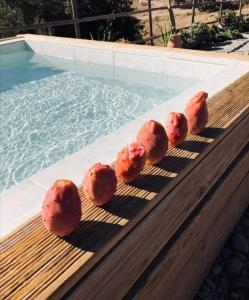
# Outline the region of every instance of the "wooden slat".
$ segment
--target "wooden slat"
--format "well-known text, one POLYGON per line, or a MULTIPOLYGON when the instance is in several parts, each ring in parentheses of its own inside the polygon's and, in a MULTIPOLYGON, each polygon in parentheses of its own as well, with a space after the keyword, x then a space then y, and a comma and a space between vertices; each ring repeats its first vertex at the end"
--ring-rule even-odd
MULTIPOLYGON (((225 173, 220 180, 216 183, 216 187, 212 189, 212 195, 208 195, 206 199, 207 203, 204 207, 201 207, 196 216, 191 220, 191 224, 187 225, 170 249, 165 248, 137 282, 129 293, 135 299, 144 299, 148 294, 153 299, 163 299, 165 300, 176 299, 175 292, 180 281, 175 279, 182 274, 182 268, 188 261, 192 259, 192 256, 196 256, 196 249, 201 242, 210 230, 217 217, 221 214, 227 204, 231 199, 248 172, 249 172, 249 144, 240 156, 234 161, 232 165, 225 173)), ((193 283, 192 278, 185 290, 181 286, 181 291, 179 299, 187 299, 187 294, 192 292, 191 285, 193 283)), ((216 248, 214 244, 216 241, 212 232, 213 238, 209 245, 209 255, 214 258, 216 254, 216 248)), ((202 261, 200 264, 193 264, 192 268, 197 269, 201 279, 205 273, 200 271, 207 267, 202 261)), ((224 241, 226 238, 226 222, 224 226, 217 236, 224 241)), ((237 202, 236 211, 243 211, 246 202, 240 207, 236 199, 237 202)), ((249 197, 247 197, 247 205, 249 205, 249 197)), ((248 187, 247 195, 249 195, 249 185, 248 187)), ((232 227, 233 226, 232 221, 230 221, 232 227)))
POLYGON ((193 265, 199 265, 210 266, 218 254, 224 242, 226 237, 230 234, 233 229, 234 224, 238 222, 248 205, 249 183, 249 173, 246 177, 231 198, 220 215, 218 215, 212 226, 203 238, 201 242, 195 250, 195 254, 186 264, 169 291, 168 291, 170 295, 174 295, 174 298, 168 298, 177 300, 182 299, 187 300, 192 299, 208 272, 210 268, 193 268, 193 265), (181 289, 187 291, 187 287, 191 285, 192 289, 187 292, 183 295, 179 289, 176 290, 177 283, 181 282, 181 289), (220 232, 223 232, 224 238, 221 237, 220 232))
MULTIPOLYGON (((210 113, 209 129, 205 130, 202 136, 193 136, 189 135, 187 140, 181 148, 171 149, 161 164, 157 166, 151 166, 147 165, 143 173, 133 185, 118 184, 118 191, 111 204, 104 208, 96 208, 85 200, 81 186, 80 191, 83 207, 83 218, 80 226, 68 239, 61 239, 53 236, 45 231, 39 215, 5 238, 1 240, 1 270, 0 279, 1 285, 0 298, 9 299, 16 299, 45 298, 50 296, 59 297, 66 293, 83 275, 87 275, 90 270, 122 239, 171 191, 182 182, 185 177, 197 167, 200 162, 224 140, 231 149, 230 154, 222 156, 218 154, 217 158, 220 162, 221 169, 225 168, 229 161, 242 146, 242 137, 246 138, 246 132, 242 130, 239 138, 234 143, 225 138, 234 129, 242 124, 245 117, 249 101, 249 88, 247 83, 249 79, 249 73, 208 101, 210 113)), ((197 204, 192 201, 186 209, 190 211, 197 204)), ((167 203, 171 202, 172 208, 177 205, 177 201, 167 199, 167 203)), ((174 213, 180 223, 179 212, 175 211, 174 213)), ((177 228, 171 228, 169 223, 168 228, 173 231, 177 228)), ((204 189, 199 196, 204 196, 204 189)), ((216 175, 221 174, 221 170, 216 175)))

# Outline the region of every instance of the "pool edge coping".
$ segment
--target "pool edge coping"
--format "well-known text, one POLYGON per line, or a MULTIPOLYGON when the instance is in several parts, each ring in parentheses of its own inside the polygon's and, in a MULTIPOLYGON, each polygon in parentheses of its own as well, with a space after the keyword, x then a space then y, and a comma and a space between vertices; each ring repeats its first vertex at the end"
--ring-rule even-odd
POLYGON ((28 34, 24 34, 22 35, 17 35, 16 38, 22 38, 23 40, 42 41, 55 41, 59 43, 66 43, 70 41, 72 44, 77 45, 94 47, 98 47, 103 46, 109 49, 117 48, 117 50, 133 50, 142 49, 150 52, 152 50, 156 52, 167 53, 190 54, 195 55, 199 55, 205 57, 219 58, 224 58, 230 60, 236 60, 245 61, 249 62, 249 58, 245 56, 240 54, 228 53, 222 53, 218 52, 197 50, 187 49, 174 48, 169 49, 166 47, 159 46, 141 45, 134 44, 113 42, 99 41, 83 39, 69 38, 49 36, 42 35, 28 34))

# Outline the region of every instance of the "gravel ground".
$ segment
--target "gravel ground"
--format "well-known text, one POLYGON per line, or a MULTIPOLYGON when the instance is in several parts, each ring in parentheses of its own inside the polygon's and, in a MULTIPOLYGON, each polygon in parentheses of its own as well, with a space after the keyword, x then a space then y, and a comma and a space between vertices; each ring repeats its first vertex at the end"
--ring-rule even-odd
POLYGON ((241 218, 234 231, 228 239, 213 265, 208 275, 202 284, 194 300, 224 300, 228 299, 235 300, 249 300, 249 206, 243 217, 241 218))
POLYGON ((239 39, 220 43, 211 48, 212 51, 222 52, 231 53, 237 53, 247 55, 249 54, 249 33, 243 33, 244 39, 239 39))

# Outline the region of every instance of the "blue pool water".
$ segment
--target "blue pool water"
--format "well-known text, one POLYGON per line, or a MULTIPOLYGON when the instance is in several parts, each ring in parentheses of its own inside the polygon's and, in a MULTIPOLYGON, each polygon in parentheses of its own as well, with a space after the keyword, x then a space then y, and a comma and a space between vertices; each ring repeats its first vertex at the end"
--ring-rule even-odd
POLYGON ((0 136, 0 191, 4 190, 57 161, 91 143, 99 137, 107 134, 124 124, 195 84, 198 80, 169 76, 164 78, 160 75, 151 73, 111 67, 37 55, 27 50, 8 54, 1 54, 0 59, 0 115, 1 119, 0 136))

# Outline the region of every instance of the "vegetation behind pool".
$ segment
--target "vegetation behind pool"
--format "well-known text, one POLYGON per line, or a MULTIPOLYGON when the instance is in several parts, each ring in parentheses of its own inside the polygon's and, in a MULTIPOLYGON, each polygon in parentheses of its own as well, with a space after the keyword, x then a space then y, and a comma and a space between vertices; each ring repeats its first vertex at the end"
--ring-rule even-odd
MULTIPOLYGON (((214 25, 209 28, 207 24, 201 23, 196 23, 192 24, 189 28, 181 30, 180 33, 182 40, 182 47, 190 49, 204 49, 208 48, 217 43, 229 40, 235 39, 239 39, 243 38, 242 33, 249 31, 249 17, 242 16, 237 16, 235 12, 231 10, 224 10, 222 14, 217 19, 218 25, 214 25)), ((161 31, 161 37, 160 41, 163 46, 169 46, 169 42, 173 40, 176 32, 175 23, 174 17, 172 15, 171 22, 171 27, 168 31, 167 28, 161 31)), ((178 43, 175 47, 179 47, 178 43)))

